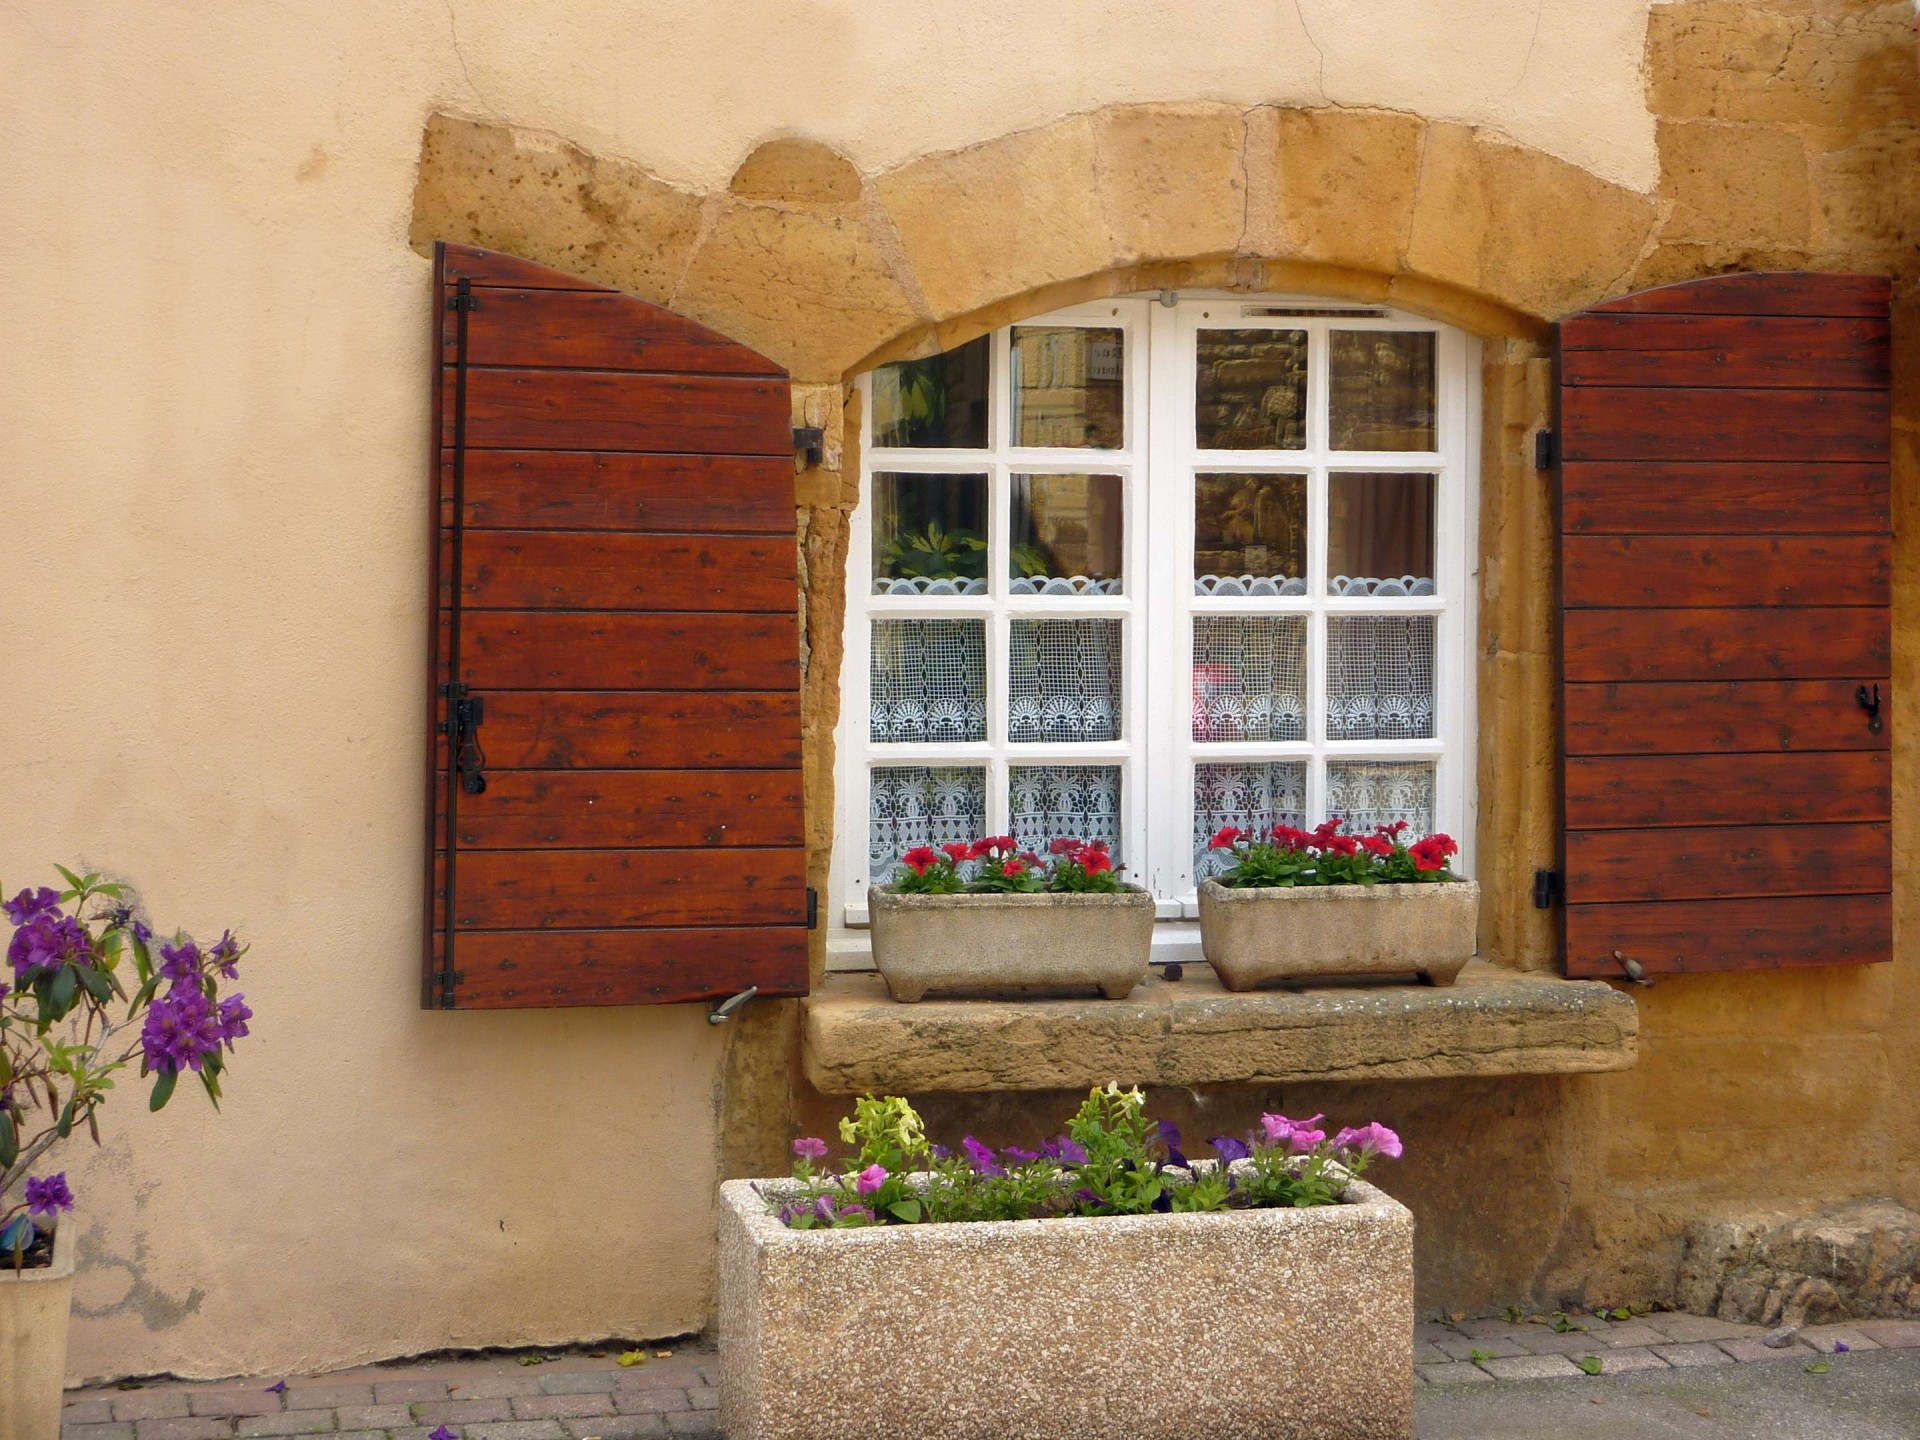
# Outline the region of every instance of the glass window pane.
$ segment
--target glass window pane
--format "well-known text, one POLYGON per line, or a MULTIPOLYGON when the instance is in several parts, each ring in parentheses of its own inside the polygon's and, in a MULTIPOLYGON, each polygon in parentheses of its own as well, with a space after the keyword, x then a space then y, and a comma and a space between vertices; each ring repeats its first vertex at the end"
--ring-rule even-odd
POLYGON ((1305 330, 1253 329, 1200 330, 1197 335, 1196 442, 1201 449, 1300 450, 1306 446, 1308 336, 1305 330))
POLYGON ((978 619, 877 619, 872 622, 870 677, 870 741, 879 742, 977 741, 985 739, 985 622, 978 619))
POLYGON ((1109 327, 1027 326, 1011 330, 1012 437, 1017 446, 1122 449, 1124 441, 1124 375, 1123 330, 1109 327))
POLYGON ((1327 734, 1329 739, 1430 738, 1434 735, 1434 667, 1435 617, 1329 616, 1328 620, 1327 697, 1327 734))
POLYGON ((1022 848, 1044 854, 1049 841, 1064 837, 1088 841, 1105 841, 1118 866, 1121 862, 1120 836, 1121 770, 1119 766, 1015 765, 1009 771, 1009 809, 1011 832, 1022 848))
POLYGON ((1013 743, 1105 741, 1119 739, 1121 721, 1122 621, 1104 620, 1014 620, 1010 626, 1009 738, 1013 743))
POLYGON ((1202 764, 1195 767, 1193 844, 1195 883, 1220 872, 1232 863, 1230 855, 1210 850, 1208 841, 1224 826, 1230 825, 1265 836, 1277 825, 1306 826, 1306 761, 1282 761, 1241 764, 1202 764))
POLYGON ((897 876, 899 856, 920 845, 932 846, 981 838, 986 830, 986 782, 983 768, 906 766, 874 768, 870 779, 869 878, 873 884, 887 883, 897 876))
POLYGON ((874 372, 872 391, 874 444, 882 447, 955 448, 985 449, 989 444, 988 413, 990 338, 983 336, 954 350, 928 358, 883 365, 874 372))
POLYGON ((1200 616, 1194 618, 1192 738, 1196 741, 1288 741, 1306 738, 1305 659, 1307 621, 1303 616, 1246 617, 1240 616, 1200 616))
POLYGON ((1433 594, 1436 477, 1429 474, 1335 474, 1328 476, 1328 594, 1335 596, 1413 596, 1433 594))
POLYGON ((1344 820, 1347 832, 1366 835, 1380 826, 1405 821, 1414 834, 1409 838, 1421 838, 1434 830, 1435 772, 1431 761, 1355 761, 1329 762, 1327 813, 1344 820))
POLYGON ((1434 332, 1335 331, 1331 333, 1329 412, 1331 449, 1350 451, 1433 451, 1436 447, 1435 339, 1434 332))
POLYGON ((1121 476, 1086 474, 1035 475, 1013 475, 1009 570, 1012 594, 1120 594, 1123 563, 1123 482, 1121 476))
POLYGON ((1307 554, 1306 479, 1305 475, 1204 473, 1195 476, 1195 593, 1202 595, 1305 595, 1307 554))
POLYGON ((873 589, 876 594, 985 594, 987 586, 988 483, 986 475, 929 475, 880 472, 873 477, 872 510, 873 589))

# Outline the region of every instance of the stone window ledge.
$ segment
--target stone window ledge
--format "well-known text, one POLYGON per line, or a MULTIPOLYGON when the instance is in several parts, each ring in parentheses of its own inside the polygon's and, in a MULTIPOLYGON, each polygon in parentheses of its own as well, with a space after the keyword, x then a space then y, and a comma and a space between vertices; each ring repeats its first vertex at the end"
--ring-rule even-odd
POLYGON ((1623 1070, 1636 1063, 1638 1018, 1634 1001, 1606 984, 1510 970, 1475 960, 1450 988, 1397 984, 1349 984, 1242 993, 1227 992, 1205 967, 1189 967, 1179 982, 1152 976, 1127 999, 929 1000, 909 1005, 892 1002, 877 974, 832 974, 804 1003, 804 1066, 809 1081, 824 1094, 1076 1089, 1106 1082, 1155 1085, 1401 1080, 1623 1070))

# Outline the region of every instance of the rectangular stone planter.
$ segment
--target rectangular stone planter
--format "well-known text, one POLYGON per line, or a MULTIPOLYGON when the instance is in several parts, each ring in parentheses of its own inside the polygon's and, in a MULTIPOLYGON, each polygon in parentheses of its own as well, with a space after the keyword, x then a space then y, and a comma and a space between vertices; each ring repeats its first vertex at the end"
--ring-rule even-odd
POLYGON ((7 1440, 59 1440, 66 1365, 70 1302, 74 1276, 77 1224, 70 1214, 54 1231, 52 1265, 14 1272, 10 1261, 0 1268, 0 1436, 7 1440))
POLYGON ((1358 886, 1231 888, 1209 878, 1199 889, 1203 954, 1228 990, 1245 991, 1271 981, 1413 973, 1431 984, 1450 985, 1476 950, 1479 890, 1476 882, 1358 886))
POLYGON ((1115 894, 1004 894, 902 895, 892 886, 875 886, 869 896, 873 958, 894 999, 912 1003, 933 992, 1026 995, 1098 990, 1110 999, 1124 998, 1147 975, 1156 905, 1148 893, 1134 887, 1115 894))
POLYGON ((1183 1440, 1206 1436, 1270 1440, 1405 1440, 1412 1431, 1412 1214, 1375 1188, 1356 1182, 1346 1203, 1321 1208, 789 1231, 766 1208, 784 1182, 731 1181, 721 1187, 719 1338, 722 1431, 731 1440, 1183 1440))

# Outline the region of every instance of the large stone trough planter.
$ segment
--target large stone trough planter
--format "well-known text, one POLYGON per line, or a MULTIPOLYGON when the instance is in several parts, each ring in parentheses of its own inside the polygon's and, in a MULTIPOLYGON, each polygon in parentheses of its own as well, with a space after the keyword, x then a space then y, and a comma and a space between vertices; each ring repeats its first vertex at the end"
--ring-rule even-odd
POLYGON ((1271 981, 1413 973, 1429 983, 1450 986, 1476 950, 1479 890, 1476 881, 1416 884, 1231 888, 1209 878, 1199 888, 1203 954, 1228 990, 1245 991, 1271 981))
POLYGON ((1208 1435, 1258 1440, 1406 1440, 1412 1433, 1413 1219, 1405 1208, 1365 1182, 1351 1185, 1345 1202, 1329 1207, 796 1231, 781 1225, 762 1196, 783 1194, 786 1181, 731 1181, 721 1187, 719 1334, 722 1430, 730 1440, 1185 1440, 1208 1435))
POLYGON ((873 959, 894 1000, 912 1002, 932 993, 975 992, 1026 995, 1096 989, 1109 998, 1123 998, 1145 978, 1150 962, 1156 903, 1145 891, 1132 887, 1117 893, 1074 893, 905 895, 890 886, 877 886, 869 896, 873 959))
POLYGON ((70 1300, 74 1282, 77 1227, 70 1216, 55 1228, 51 1265, 14 1272, 10 1259, 0 1270, 0 1436, 7 1440, 59 1440, 66 1364, 70 1300))

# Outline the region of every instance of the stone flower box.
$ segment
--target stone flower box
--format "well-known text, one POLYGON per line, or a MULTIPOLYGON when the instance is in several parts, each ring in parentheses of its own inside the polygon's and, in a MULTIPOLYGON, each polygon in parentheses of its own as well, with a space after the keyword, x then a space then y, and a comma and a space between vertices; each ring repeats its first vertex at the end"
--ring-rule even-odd
POLYGON ((875 886, 869 893, 872 956, 895 1001, 913 1002, 933 992, 986 992, 1018 995, 1096 989, 1109 998, 1124 998, 1147 976, 1156 905, 1147 892, 1131 887, 1115 893, 1016 893, 900 894, 894 886, 875 886))
POLYGON ((767 1208, 788 1181, 730 1181, 721 1187, 719 1338, 722 1431, 732 1440, 1184 1440, 1207 1435, 1295 1440, 1404 1440, 1412 1434, 1413 1218, 1404 1207, 1363 1181, 1350 1185, 1344 1203, 1312 1208, 811 1230, 789 1230, 767 1208))
POLYGON ((1272 981, 1414 973, 1430 984, 1451 985, 1476 950, 1479 889, 1469 880, 1414 884, 1401 884, 1232 888, 1209 878, 1199 889, 1203 954, 1228 990, 1244 991, 1272 981))

